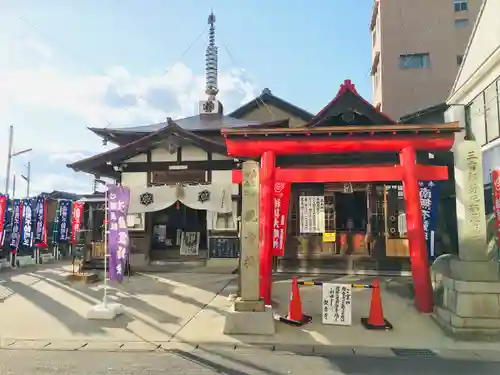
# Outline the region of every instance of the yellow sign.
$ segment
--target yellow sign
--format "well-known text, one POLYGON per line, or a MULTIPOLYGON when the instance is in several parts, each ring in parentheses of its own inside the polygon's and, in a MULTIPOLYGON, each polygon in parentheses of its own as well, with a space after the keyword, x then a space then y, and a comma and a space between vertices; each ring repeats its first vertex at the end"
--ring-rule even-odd
POLYGON ((323 233, 323 242, 336 242, 336 234, 335 232, 333 233, 323 233))

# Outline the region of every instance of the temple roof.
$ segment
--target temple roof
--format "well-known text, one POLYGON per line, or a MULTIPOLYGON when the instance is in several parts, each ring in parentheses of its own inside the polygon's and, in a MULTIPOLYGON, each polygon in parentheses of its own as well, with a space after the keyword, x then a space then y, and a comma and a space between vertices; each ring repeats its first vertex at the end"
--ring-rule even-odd
MULTIPOLYGON (((257 126, 262 125, 263 122, 243 120, 226 115, 214 114, 209 115, 196 115, 175 120, 175 123, 180 127, 188 131, 217 131, 223 128, 233 128, 253 126, 257 126)), ((96 128, 90 127, 89 129, 96 133, 114 132, 119 133, 138 133, 145 134, 157 131, 165 127, 166 122, 162 122, 143 126, 128 127, 120 128, 96 128)))
POLYGON ((345 80, 334 98, 322 109, 318 112, 306 126, 310 127, 334 125, 351 125, 360 124, 364 125, 389 124, 394 124, 397 122, 377 109, 362 97, 357 91, 354 84, 349 80, 345 80))
POLYGON ((83 171, 91 173, 101 174, 107 176, 115 177, 118 173, 113 167, 125 160, 163 145, 167 147, 172 144, 179 146, 188 144, 193 145, 214 153, 226 154, 225 144, 194 133, 183 128, 176 122, 168 117, 166 123, 163 123, 163 127, 149 133, 134 141, 107 151, 66 165, 76 171, 83 171))
POLYGON ((237 118, 243 117, 252 111, 258 108, 262 105, 271 105, 295 116, 307 122, 311 120, 314 116, 313 114, 284 100, 281 98, 272 94, 271 89, 265 88, 260 95, 238 108, 228 115, 237 118))

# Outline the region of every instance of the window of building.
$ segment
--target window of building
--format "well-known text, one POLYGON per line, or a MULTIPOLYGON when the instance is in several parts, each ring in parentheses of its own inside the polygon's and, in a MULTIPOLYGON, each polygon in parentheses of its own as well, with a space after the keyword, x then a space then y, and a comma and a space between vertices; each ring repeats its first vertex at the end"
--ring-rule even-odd
POLYGON ((485 108, 484 93, 482 93, 474 99, 466 108, 467 116, 469 120, 470 128, 469 132, 476 141, 481 145, 486 144, 486 135, 485 108))
POLYGON ((400 58, 399 65, 401 69, 421 69, 430 67, 430 55, 427 53, 421 53, 419 54, 408 54, 400 55, 399 60, 400 58))
POLYGON ((488 143, 496 139, 500 136, 500 131, 499 110, 498 103, 497 82, 493 82, 485 91, 485 107, 486 135, 488 143))
POLYGON ((463 61, 464 55, 457 55, 457 65, 459 66, 461 65, 463 61))
POLYGON ((468 26, 469 24, 469 20, 467 19, 455 19, 455 27, 458 28, 464 28, 468 26))
POLYGON ((468 0, 453 0, 454 7, 454 11, 456 12, 467 11, 468 9, 468 0))

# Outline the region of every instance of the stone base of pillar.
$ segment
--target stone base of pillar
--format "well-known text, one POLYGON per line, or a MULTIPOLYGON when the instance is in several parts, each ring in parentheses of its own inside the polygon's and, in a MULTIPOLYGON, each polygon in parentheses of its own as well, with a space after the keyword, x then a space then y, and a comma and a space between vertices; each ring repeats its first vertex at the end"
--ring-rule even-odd
POLYGON ((275 332, 275 322, 272 307, 264 305, 263 301, 244 301, 239 298, 237 298, 226 314, 225 322, 223 330, 224 334, 260 335, 273 335, 275 332))
POLYGON ((434 317, 439 326, 447 333, 464 340, 496 340, 500 338, 500 279, 497 272, 496 280, 492 280, 495 267, 495 261, 480 263, 493 263, 480 265, 479 262, 463 262, 457 263, 457 259, 450 257, 445 261, 433 266, 435 297, 435 313, 434 317), (459 277, 468 274, 473 275, 472 270, 467 271, 467 263, 474 263, 470 268, 475 269, 491 270, 489 281, 474 281, 464 280, 459 277))

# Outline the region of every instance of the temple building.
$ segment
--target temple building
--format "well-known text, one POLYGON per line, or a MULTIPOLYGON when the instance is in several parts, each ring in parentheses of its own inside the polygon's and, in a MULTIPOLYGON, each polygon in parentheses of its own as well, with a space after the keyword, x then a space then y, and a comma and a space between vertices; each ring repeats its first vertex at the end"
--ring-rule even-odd
MULTIPOLYGON (((131 188, 130 223, 133 245, 131 251, 131 265, 185 258, 238 257, 239 219, 241 215, 241 162, 249 159, 260 160, 259 146, 273 139, 273 147, 284 147, 273 158, 277 184, 281 175, 291 185, 290 202, 286 220, 286 234, 283 254, 274 257, 274 267, 279 269, 345 272, 410 272, 410 239, 406 222, 407 206, 403 190, 403 170, 401 166, 401 148, 415 147, 416 180, 438 182, 440 186, 438 215, 454 216, 454 200, 448 198, 453 192, 453 158, 450 149, 454 135, 459 129, 457 124, 400 124, 382 113, 360 96, 351 80, 345 80, 332 100, 315 115, 281 99, 266 89, 257 98, 226 115, 217 97, 217 50, 214 37, 214 18, 211 14, 209 44, 207 49, 206 100, 200 102, 198 115, 145 126, 114 129, 90 129, 105 140, 120 145, 114 149, 69 165, 73 170, 114 178, 131 188), (286 151, 287 140, 296 139, 303 147, 292 152, 286 151), (333 141, 331 150, 307 142, 313 140, 333 141), (317 211, 305 210, 305 204, 322 201, 317 211), (236 147, 244 142, 250 149, 236 147)), ((453 233, 443 219, 436 230, 436 245, 455 241, 453 233)))
POLYGON ((218 91, 217 50, 215 42, 215 15, 209 15, 209 41, 206 51, 206 90, 207 98, 199 103, 199 115, 173 120, 169 118, 164 122, 143 126, 123 128, 89 128, 102 138, 104 143, 111 142, 119 146, 113 149, 68 165, 73 170, 92 174, 97 177, 110 177, 131 188, 131 198, 129 223, 131 234, 131 266, 186 258, 203 260, 210 256, 237 258, 239 251, 239 230, 238 217, 240 213, 241 199, 240 187, 232 182, 232 170, 239 168, 239 160, 228 157, 221 132, 222 128, 299 126, 310 120, 314 115, 273 95, 267 88, 258 97, 229 114, 224 114, 222 103, 217 98, 218 91))

